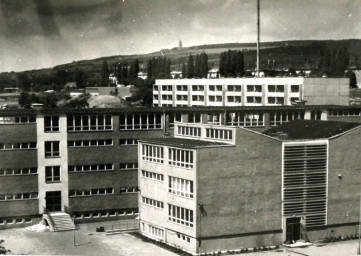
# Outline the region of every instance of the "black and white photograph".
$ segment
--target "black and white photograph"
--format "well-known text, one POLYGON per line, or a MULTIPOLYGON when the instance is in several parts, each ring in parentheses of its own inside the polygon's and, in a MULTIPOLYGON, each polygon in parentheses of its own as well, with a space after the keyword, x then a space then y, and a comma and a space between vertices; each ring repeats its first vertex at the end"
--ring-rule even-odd
POLYGON ((0 0, 0 255, 171 256, 213 255, 278 256, 361 256, 361 0, 0 0))

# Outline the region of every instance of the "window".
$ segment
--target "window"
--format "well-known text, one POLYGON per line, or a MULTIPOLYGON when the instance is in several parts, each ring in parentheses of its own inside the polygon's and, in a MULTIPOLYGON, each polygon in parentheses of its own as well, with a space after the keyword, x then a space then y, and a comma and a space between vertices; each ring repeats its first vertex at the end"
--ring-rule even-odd
POLYGON ((142 160, 159 163, 163 163, 164 159, 164 152, 163 147, 158 146, 154 146, 150 145, 142 144, 142 160))
POLYGON ((68 131, 95 131, 112 130, 112 116, 110 115, 81 115, 71 116, 71 115, 67 117, 67 121, 68 131))
POLYGON ((58 141, 46 141, 45 144, 45 156, 46 158, 53 157, 60 157, 60 145, 59 147, 60 142, 58 141))
POLYGON ((260 85, 247 85, 247 92, 262 92, 262 86, 260 85))
POLYGON ((170 100, 171 102, 172 98, 172 95, 162 95, 162 100, 170 100))
POLYGON ((92 140, 74 141, 68 141, 68 147, 90 147, 107 146, 112 146, 113 144, 113 140, 111 139, 106 139, 104 140, 92 140))
POLYGON ((156 100, 160 99, 159 98, 159 95, 153 95, 153 99, 156 100))
POLYGON ((241 96, 227 96, 227 102, 230 102, 241 103, 241 96))
POLYGON ((187 85, 177 85, 176 89, 177 87, 177 91, 187 91, 188 89, 187 85))
POLYGON ((255 103, 259 104, 262 103, 262 97, 247 96, 247 103, 255 103))
POLYGON ((204 85, 192 85, 192 91, 204 91, 204 85))
POLYGON ((191 210, 176 206, 169 204, 168 207, 168 220, 172 222, 180 224, 186 226, 193 227, 193 211, 191 210))
POLYGON ((45 169, 45 179, 46 183, 51 183, 60 182, 60 166, 46 166, 45 169))
POLYGON ((215 96, 211 95, 210 97, 209 95, 209 102, 215 102, 215 96))
POLYGON ((120 194, 131 194, 138 193, 139 189, 138 186, 134 186, 132 187, 120 187, 120 194))
POLYGON ((203 102, 204 100, 204 96, 202 95, 192 95, 192 101, 199 101, 203 102))
POLYGON ((45 116, 44 119, 44 132, 54 132, 59 131, 59 116, 45 116))
POLYGON ((361 114, 361 110, 359 109, 341 109, 339 110, 329 110, 329 111, 328 115, 331 116, 335 117, 350 116, 360 116, 361 114))
POLYGON ((241 85, 227 85, 227 90, 230 92, 235 92, 233 91, 240 92, 241 90, 241 85))
POLYGON ((156 200, 145 197, 142 197, 142 203, 146 205, 153 206, 153 207, 163 209, 164 207, 164 206, 163 202, 156 200))
POLYGON ((5 201, 20 200, 37 199, 38 199, 38 192, 29 192, 27 193, 9 194, 0 194, 0 201, 5 201))
POLYGON ((173 148, 169 148, 168 150, 169 154, 169 159, 168 164, 174 166, 182 167, 187 168, 193 168, 193 154, 194 152, 189 150, 185 150, 173 148))
POLYGON ((303 111, 290 111, 286 112, 270 112, 270 125, 272 126, 276 126, 289 121, 299 119, 304 119, 305 112, 303 111))
MULTIPOLYGON (((150 225, 148 225, 149 227, 149 234, 158 238, 164 238, 164 230, 150 225)), ((143 226, 143 232, 144 230, 144 223, 141 224, 143 224, 142 228, 143 226)))
POLYGON ((120 146, 133 146, 138 144, 138 140, 136 139, 120 139, 119 142, 120 146))
POLYGON ((177 233, 177 238, 179 239, 187 242, 190 243, 190 237, 180 233, 177 233))
POLYGON ((142 171, 142 177, 147 178, 154 179, 152 180, 164 181, 164 176, 165 175, 156 173, 143 170, 142 171))
POLYGON ((36 142, 23 142, 21 143, 0 143, 0 150, 17 150, 32 149, 36 149, 36 142))
POLYGON ((168 191, 170 193, 180 196, 189 198, 193 198, 193 181, 188 180, 169 176, 168 191))
POLYGON ((188 96, 186 95, 177 95, 177 100, 180 101, 187 101, 188 100, 188 96))
POLYGON ((179 113, 170 113, 169 116, 169 127, 173 128, 174 127, 174 123, 177 122, 182 122, 182 115, 179 113))
POLYGON ((18 117, 10 116, 1 116, 0 119, 0 125, 3 124, 23 124, 32 123, 36 123, 36 117, 34 116, 22 116, 18 117))
POLYGON ((299 92, 299 90, 300 86, 298 85, 291 85, 291 91, 292 93, 299 92))
POLYGON ((162 91, 172 91, 172 85, 163 85, 162 87, 162 91))
POLYGON ((178 135, 187 136, 196 137, 200 137, 201 135, 201 128, 197 127, 178 126, 178 135))
POLYGON ((0 169, 0 176, 13 175, 22 175, 37 174, 37 167, 30 167, 30 168, 12 169, 0 169))
POLYGON ((138 163, 120 163, 120 169, 121 171, 126 170, 138 170, 138 163))
POLYGON ((159 89, 158 85, 153 85, 153 89, 154 91, 158 91, 158 87, 159 89))
POLYGON ((311 111, 311 120, 321 120, 321 117, 322 111, 311 111))
POLYGON ((230 140, 232 140, 232 130, 221 129, 211 128, 206 128, 206 138, 213 139, 230 140))
POLYGON ((207 114, 207 123, 210 124, 220 124, 220 114, 214 113, 210 114, 207 114))
POLYGON ((114 165, 111 163, 107 163, 109 164, 98 164, 88 165, 84 165, 68 166, 69 173, 70 172, 82 172, 99 171, 113 171, 114 169, 114 165))
POLYGON ((133 130, 146 129, 144 130, 151 129, 162 129, 162 115, 160 114, 137 114, 139 115, 134 114, 130 114, 128 115, 121 115, 119 118, 119 126, 120 130, 133 130))
POLYGON ((243 127, 244 126, 248 127, 255 126, 263 126, 264 124, 263 119, 264 121, 263 114, 264 113, 260 113, 257 112, 253 113, 228 113, 226 117, 226 121, 227 125, 234 126, 239 126, 243 127))
POLYGON ((284 103, 284 97, 268 97, 268 103, 271 104, 278 104, 283 105, 284 103))
POLYGON ((85 189, 73 190, 69 190, 69 196, 72 197, 90 196, 103 195, 107 195, 114 194, 114 189, 112 188, 99 188, 95 189, 85 189))

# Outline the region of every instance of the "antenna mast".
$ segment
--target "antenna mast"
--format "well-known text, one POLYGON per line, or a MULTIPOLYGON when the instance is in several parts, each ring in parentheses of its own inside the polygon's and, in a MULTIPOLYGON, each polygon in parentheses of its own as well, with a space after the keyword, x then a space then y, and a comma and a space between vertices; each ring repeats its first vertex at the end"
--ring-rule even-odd
POLYGON ((260 0, 257 0, 257 62, 256 73, 256 77, 259 77, 260 67, 260 0))

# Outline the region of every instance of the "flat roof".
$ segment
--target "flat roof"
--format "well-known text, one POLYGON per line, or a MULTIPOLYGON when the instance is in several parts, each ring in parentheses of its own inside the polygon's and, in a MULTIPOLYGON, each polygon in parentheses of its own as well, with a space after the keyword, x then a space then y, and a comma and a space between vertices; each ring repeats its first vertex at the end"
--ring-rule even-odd
POLYGON ((224 146, 230 146, 230 144, 223 143, 219 142, 208 141, 192 139, 179 138, 171 137, 166 137, 168 138, 164 138, 144 139, 140 139, 139 141, 153 144, 171 146, 185 148, 200 148, 205 147, 224 146))
POLYGON ((282 106, 248 106, 226 107, 207 107, 203 106, 189 107, 132 107, 110 108, 86 108, 82 109, 70 108, 45 108, 37 110, 31 109, 8 109, 0 110, 0 115, 8 116, 11 115, 27 115, 31 114, 36 115, 37 113, 50 114, 116 114, 139 113, 203 113, 224 112, 222 113, 231 112, 236 112, 247 111, 252 112, 256 111, 260 112, 281 111, 293 111, 316 110, 343 110, 354 109, 361 110, 361 105, 350 106, 336 105, 286 105, 282 106))
POLYGON ((356 127, 360 127, 361 125, 360 123, 345 122, 325 121, 305 120, 296 120, 289 122, 262 132, 262 133, 272 137, 276 137, 282 140, 292 140, 315 139, 324 139, 332 137, 345 132, 352 129, 356 127))

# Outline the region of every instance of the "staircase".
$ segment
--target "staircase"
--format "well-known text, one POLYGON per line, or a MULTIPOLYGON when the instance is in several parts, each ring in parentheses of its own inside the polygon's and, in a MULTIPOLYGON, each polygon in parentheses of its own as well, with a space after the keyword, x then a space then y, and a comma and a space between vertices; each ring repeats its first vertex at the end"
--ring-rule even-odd
POLYGON ((76 229, 76 228, 69 214, 65 213, 48 213, 43 215, 43 219, 47 220, 48 223, 50 228, 50 231, 58 232, 59 231, 63 231, 72 230, 76 229))

